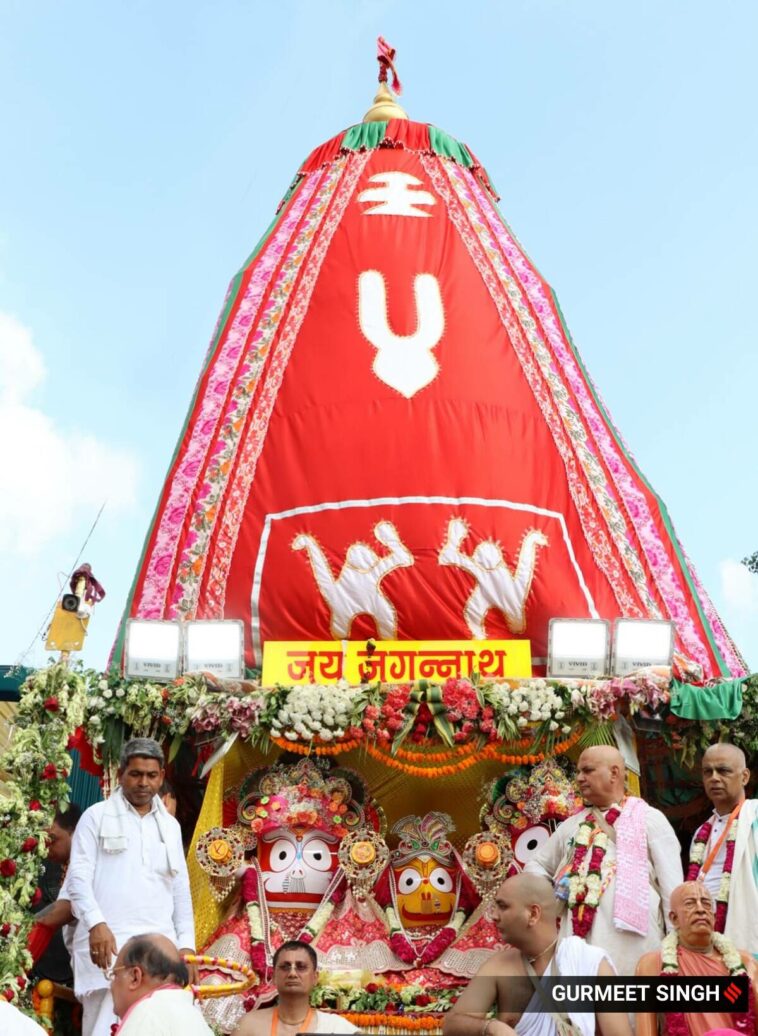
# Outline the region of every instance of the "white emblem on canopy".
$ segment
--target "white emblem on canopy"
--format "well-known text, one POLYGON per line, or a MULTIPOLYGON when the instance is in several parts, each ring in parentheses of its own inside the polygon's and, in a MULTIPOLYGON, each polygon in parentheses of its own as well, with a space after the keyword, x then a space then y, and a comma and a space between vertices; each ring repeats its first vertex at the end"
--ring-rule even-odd
POLYGON ((369 270, 361 273, 358 282, 359 322, 362 333, 377 350, 372 367, 378 378, 408 399, 431 382, 438 373, 439 366, 432 353, 442 337, 445 325, 443 304, 437 278, 430 274, 417 274, 414 279, 414 293, 416 306, 417 324, 415 332, 409 335, 398 335, 389 326, 387 310, 385 277, 378 271, 369 270))
POLYGON ((388 555, 380 556, 367 544, 359 541, 349 545, 339 577, 335 577, 319 543, 311 535, 303 534, 296 536, 292 544, 292 550, 306 550, 318 589, 331 611, 330 628, 335 639, 348 639, 354 618, 362 614, 369 614, 376 623, 379 636, 383 639, 394 639, 397 631, 397 612, 380 588, 380 582, 388 573, 399 567, 408 567, 414 564, 413 556, 403 543, 393 523, 385 520, 377 523, 374 528, 375 539, 391 551, 388 555))
POLYGON ((389 171, 375 174, 369 178, 369 183, 384 183, 382 187, 367 188, 358 195, 359 202, 376 202, 373 206, 364 210, 363 215, 385 215, 419 217, 428 217, 432 213, 416 208, 417 205, 432 206, 436 204, 434 196, 429 191, 414 189, 423 186, 422 181, 410 174, 397 171, 389 171))
POLYGON ((490 609, 498 609, 503 615, 509 630, 515 634, 523 633, 526 627, 525 607, 535 573, 538 548, 548 544, 548 538, 538 530, 529 530, 522 540, 515 571, 511 571, 503 557, 500 545, 492 540, 482 540, 469 555, 462 552, 461 545, 468 534, 468 524, 461 518, 452 518, 448 524, 447 538, 439 554, 439 565, 460 567, 477 581, 464 607, 464 618, 474 639, 486 639, 485 620, 490 609))

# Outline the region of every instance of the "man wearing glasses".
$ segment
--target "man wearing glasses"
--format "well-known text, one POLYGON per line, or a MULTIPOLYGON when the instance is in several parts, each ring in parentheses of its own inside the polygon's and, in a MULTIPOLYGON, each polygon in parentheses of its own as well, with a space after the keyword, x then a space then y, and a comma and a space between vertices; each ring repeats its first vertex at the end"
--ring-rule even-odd
POLYGON ((310 1006, 310 995, 317 982, 317 954, 309 944, 298 940, 292 940, 282 944, 273 957, 274 984, 278 994, 277 1007, 252 1010, 240 1021, 232 1036, 295 1036, 300 1033, 343 1034, 357 1032, 356 1026, 337 1015, 318 1011, 310 1006))
POLYGON ((133 937, 127 941, 118 955, 115 965, 105 971, 105 978, 110 981, 115 1013, 122 1019, 115 1031, 119 1036, 212 1036, 212 1031, 205 1021, 199 1008, 194 1005, 192 991, 187 988, 188 970, 178 950, 170 940, 159 934, 148 934, 133 937))

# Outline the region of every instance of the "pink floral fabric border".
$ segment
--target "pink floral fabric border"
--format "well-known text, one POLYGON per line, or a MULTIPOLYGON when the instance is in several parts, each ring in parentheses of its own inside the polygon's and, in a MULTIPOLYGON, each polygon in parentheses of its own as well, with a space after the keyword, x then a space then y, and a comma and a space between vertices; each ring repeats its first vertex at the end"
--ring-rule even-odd
POLYGON ((492 266, 493 248, 481 241, 464 208, 459 205, 442 168, 449 173, 449 165, 446 161, 423 156, 422 161, 435 189, 445 202, 450 217, 480 273, 497 309, 529 385, 542 412, 565 466, 569 488, 586 538, 597 564, 605 574, 624 614, 643 616, 640 605, 626 590, 627 582, 609 537, 598 519, 569 436, 565 432, 555 397, 556 391, 549 392, 544 370, 534 356, 510 300, 492 266))
MULTIPOLYGON (((619 497, 640 544, 657 590, 674 622, 686 652, 710 672, 711 666, 708 653, 699 630, 691 615, 681 582, 657 530, 646 498, 630 474, 587 387, 570 345, 567 341, 543 282, 506 228, 495 209, 470 175, 456 168, 449 170, 450 179, 464 192, 484 215, 506 261, 523 289, 559 367, 578 404, 587 427, 619 494, 612 493, 616 510, 616 539, 626 548, 621 552, 631 576, 638 583, 641 566, 638 558, 630 564, 631 547, 624 518, 618 512, 619 497)), ((648 590, 642 597, 650 617, 659 617, 660 611, 648 590)), ((598 481, 591 477, 592 468, 586 468, 590 485, 595 493, 598 481)), ((608 518, 608 511, 600 505, 604 516, 608 518)))
POLYGON ((245 509, 273 408, 298 334, 304 318, 328 248, 370 155, 364 153, 350 153, 335 163, 331 174, 335 179, 334 200, 323 223, 311 254, 306 261, 301 279, 291 303, 282 332, 271 360, 262 392, 256 407, 224 509, 219 535, 213 547, 210 578, 207 585, 206 608, 210 617, 223 614, 227 578, 245 509), (337 189, 337 179, 344 173, 342 179, 337 189))
MULTIPOLYGON (((698 661, 709 656, 687 604, 687 593, 663 543, 646 497, 631 474, 592 395, 588 390, 581 370, 541 279, 506 228, 493 205, 472 177, 466 176, 469 185, 540 320, 544 332, 570 386, 619 494, 640 543, 657 588, 689 654, 698 661)), ((720 620, 715 623, 707 616, 721 651, 731 668, 730 653, 724 638, 719 636, 720 620)))
MULTIPOLYGON (((257 375, 256 360, 253 350, 248 350, 241 364, 240 360, 251 327, 257 317, 262 298, 321 177, 317 174, 303 184, 282 220, 257 258, 254 272, 232 323, 217 352, 204 395, 194 403, 197 415, 191 437, 185 445, 172 479, 150 555, 146 562, 145 580, 135 614, 143 618, 164 618, 169 580, 189 506, 196 493, 199 479, 210 453, 224 448, 232 413, 249 399, 249 392, 240 391, 240 381, 254 382, 257 375), (224 404, 233 385, 237 391, 224 410, 224 404)), ((201 510, 210 487, 202 487, 195 515, 201 510)), ((190 532, 189 541, 196 542, 197 534, 190 532)), ((192 546, 185 541, 185 551, 192 546)), ((174 606, 169 614, 177 614, 174 606)))

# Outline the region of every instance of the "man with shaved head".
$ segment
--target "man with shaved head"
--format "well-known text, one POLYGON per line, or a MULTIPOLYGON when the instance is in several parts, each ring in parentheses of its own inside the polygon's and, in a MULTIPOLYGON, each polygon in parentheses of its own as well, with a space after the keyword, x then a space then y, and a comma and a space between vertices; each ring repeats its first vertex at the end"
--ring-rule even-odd
POLYGON ((523 872, 506 880, 498 890, 495 902, 498 929, 509 946, 488 959, 445 1017, 443 1036, 532 1036, 562 1036, 571 1029, 579 1036, 595 1036, 596 1026, 602 1036, 632 1036, 626 1014, 571 1012, 566 1015, 555 1015, 541 1009, 533 983, 541 976, 611 976, 615 972, 605 951, 573 935, 558 941, 558 925, 561 902, 557 900, 551 883, 543 877, 523 872), (495 1018, 486 1017, 494 1005, 498 1012, 495 1018))
POLYGON ((715 902, 715 930, 728 936, 732 942, 758 957, 758 801, 746 798, 746 789, 750 776, 743 751, 730 743, 719 743, 709 747, 703 755, 702 770, 704 789, 713 806, 713 812, 697 831, 691 843, 687 878, 704 882, 715 902))
POLYGON ((120 1036, 212 1036, 212 1031, 205 1021, 199 1007, 194 1005, 192 992, 187 986, 189 979, 188 969, 180 952, 171 940, 160 934, 136 935, 127 940, 118 955, 114 965, 105 973, 111 984, 111 991, 115 1013, 122 1020, 114 1031, 120 1036))
POLYGON ((564 821, 524 869, 551 879, 557 895, 567 901, 568 909, 562 923, 562 933, 579 935, 592 944, 606 949, 620 975, 632 975, 642 953, 658 947, 666 927, 671 892, 683 880, 679 842, 666 817, 641 799, 625 794, 625 764, 619 750, 609 746, 594 746, 583 751, 578 761, 577 784, 588 807, 564 821))
MULTIPOLYGON (((750 980, 750 990, 755 1002, 751 1027, 747 1028, 749 1017, 725 1011, 712 1011, 702 1004, 697 1012, 682 1014, 690 1036, 702 1036, 714 1030, 732 1030, 750 1036, 756 1036, 756 1018, 758 1011, 758 970, 750 954, 734 947, 730 940, 714 931, 714 907, 711 895, 702 881, 688 881, 677 887, 672 894, 670 916, 674 929, 658 951, 646 953, 638 963, 637 974, 641 976, 655 976, 674 973, 688 977, 718 977, 746 973, 750 980)), ((636 1036, 657 1036, 658 1029, 656 1013, 641 1013, 636 1017, 636 1036)))

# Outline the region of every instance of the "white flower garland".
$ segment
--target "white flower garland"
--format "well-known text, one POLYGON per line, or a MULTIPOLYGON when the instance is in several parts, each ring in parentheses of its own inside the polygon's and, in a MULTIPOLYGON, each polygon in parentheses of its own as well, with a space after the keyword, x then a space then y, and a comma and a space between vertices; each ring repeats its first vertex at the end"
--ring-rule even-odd
MULTIPOLYGON (((569 877, 569 891, 568 904, 570 908, 577 906, 581 893, 586 890, 585 894, 581 901, 585 907, 598 907, 603 890, 603 882, 600 874, 588 873, 592 852, 596 848, 602 850, 604 862, 608 844, 608 836, 602 831, 598 831, 592 842, 592 847, 582 862, 582 873, 569 877)), ((574 845, 586 846, 589 850, 591 833, 595 828, 593 820, 588 820, 579 825, 574 845)))
MULTIPOLYGON (((724 964, 730 975, 746 974, 746 968, 738 950, 728 938, 721 933, 713 932, 712 941, 714 947, 721 956, 724 964)), ((665 937, 661 946, 661 953, 662 973, 669 974, 679 974, 678 954, 679 940, 679 934, 675 931, 665 937)))
POLYGON ((317 738, 323 741, 338 740, 344 737, 347 730, 354 721, 359 722, 364 695, 360 689, 351 689, 343 680, 335 685, 307 685, 291 688, 279 709, 271 718, 271 735, 291 741, 305 741, 317 738))

